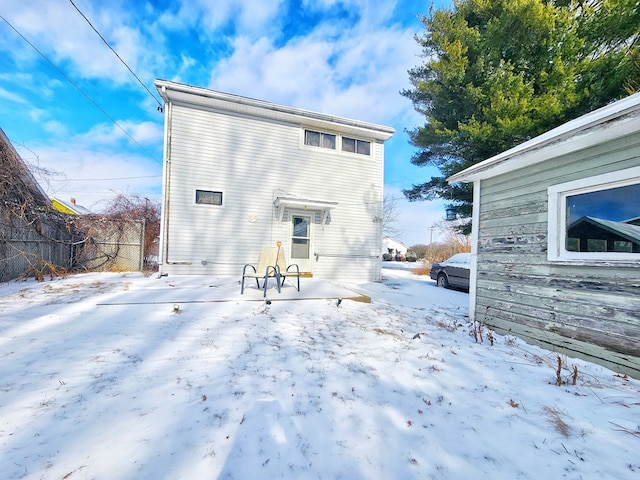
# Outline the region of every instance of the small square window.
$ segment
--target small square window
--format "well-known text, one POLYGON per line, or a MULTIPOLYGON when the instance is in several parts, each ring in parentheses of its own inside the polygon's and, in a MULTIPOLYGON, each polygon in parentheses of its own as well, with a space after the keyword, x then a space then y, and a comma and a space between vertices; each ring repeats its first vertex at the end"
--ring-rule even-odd
POLYGON ((305 143, 306 145, 315 146, 320 146, 320 136, 321 136, 320 132, 318 132, 306 130, 305 133, 305 143))
POLYGON ((346 152, 355 153, 356 149, 356 141, 355 139, 343 137, 342 142, 342 150, 346 152))
POLYGON ((336 136, 331 134, 322 134, 322 142, 321 146, 324 148, 333 149, 335 149, 336 143, 336 136))
POLYGON ((366 155, 370 155, 370 142, 364 141, 357 141, 357 153, 360 154, 366 155))
POLYGON ((201 205, 213 205, 220 206, 222 205, 223 195, 221 191, 198 190, 197 188, 195 195, 195 203, 201 205))

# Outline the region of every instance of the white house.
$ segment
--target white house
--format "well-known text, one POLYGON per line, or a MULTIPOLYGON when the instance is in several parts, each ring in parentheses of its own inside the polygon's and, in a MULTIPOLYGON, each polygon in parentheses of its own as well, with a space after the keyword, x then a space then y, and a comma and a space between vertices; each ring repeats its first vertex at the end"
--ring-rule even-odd
POLYGON ((382 242, 383 246, 382 253, 385 254, 389 254, 393 256, 399 255, 406 256, 408 249, 406 245, 399 241, 391 237, 387 236, 384 237, 382 242))
POLYGON ((382 232, 384 142, 395 132, 390 127, 328 115, 216 91, 157 79, 155 83, 165 102, 165 138, 163 180, 163 203, 159 268, 161 273, 184 274, 240 275, 244 264, 256 262, 260 248, 281 242, 290 263, 297 263, 303 272, 318 278, 378 281, 381 277, 380 259, 382 232))
POLYGON ((470 315, 503 333, 516 335, 554 350, 596 361, 616 370, 640 377, 640 92, 578 118, 450 177, 449 182, 474 182, 470 315))

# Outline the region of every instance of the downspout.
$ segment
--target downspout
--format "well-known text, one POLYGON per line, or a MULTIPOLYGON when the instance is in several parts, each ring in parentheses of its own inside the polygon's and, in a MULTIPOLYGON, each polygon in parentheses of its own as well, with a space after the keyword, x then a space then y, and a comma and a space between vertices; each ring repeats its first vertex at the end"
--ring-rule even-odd
POLYGON ((172 103, 166 99, 166 86, 162 86, 162 95, 165 100, 165 128, 164 135, 165 147, 164 156, 165 156, 163 168, 164 172, 163 181, 163 205, 161 231, 160 239, 161 237, 159 273, 163 274, 162 265, 190 265, 193 263, 184 261, 178 262, 170 261, 168 253, 169 245, 168 239, 169 235, 170 192, 171 184, 171 149, 172 133, 171 129, 172 121, 172 103))
POLYGON ((172 105, 166 98, 166 87, 162 86, 162 95, 165 100, 165 107, 164 150, 163 177, 163 183, 162 187, 163 195, 163 202, 161 216, 162 220, 160 239, 161 243, 160 247, 159 264, 159 271, 162 275, 162 268, 165 263, 168 263, 167 259, 168 255, 168 245, 167 245, 169 221, 169 198, 170 182, 171 160, 171 149, 170 145, 171 139, 170 131, 171 127, 171 109, 172 105))

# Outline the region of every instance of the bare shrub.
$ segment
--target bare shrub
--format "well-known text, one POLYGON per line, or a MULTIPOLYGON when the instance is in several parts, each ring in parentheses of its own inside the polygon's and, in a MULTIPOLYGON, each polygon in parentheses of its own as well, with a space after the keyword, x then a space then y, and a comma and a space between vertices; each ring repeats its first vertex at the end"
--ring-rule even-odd
POLYGON ((128 195, 120 194, 109 203, 103 214, 109 219, 118 220, 144 220, 144 247, 145 257, 144 262, 146 267, 150 267, 152 263, 152 258, 158 255, 158 240, 160 233, 161 209, 160 202, 136 195, 128 195))
POLYGON ((558 408, 545 406, 543 409, 548 421, 554 428, 558 432, 565 437, 569 437, 571 433, 571 427, 566 423, 562 417, 563 412, 561 412, 558 408))

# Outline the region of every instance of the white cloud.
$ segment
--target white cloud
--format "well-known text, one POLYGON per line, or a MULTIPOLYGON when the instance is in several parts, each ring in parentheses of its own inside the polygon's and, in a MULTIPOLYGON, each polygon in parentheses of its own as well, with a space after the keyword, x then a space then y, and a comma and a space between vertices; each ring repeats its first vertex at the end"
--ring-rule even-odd
POLYGON ((270 1, 258 0, 247 0, 240 2, 233 0, 182 0, 173 4, 174 10, 162 12, 159 22, 163 27, 172 30, 186 30, 197 27, 203 35, 210 35, 227 23, 232 23, 239 35, 247 35, 253 32, 263 32, 265 28, 271 28, 277 25, 280 12, 286 0, 274 0, 270 1))
POLYGON ((246 37, 238 37, 233 44, 234 50, 231 56, 219 62, 212 74, 209 86, 216 89, 313 110, 380 123, 394 123, 411 115, 412 107, 409 101, 400 96, 399 91, 407 85, 407 69, 411 68, 417 48, 413 48, 412 31, 380 28, 376 32, 353 36, 353 31, 345 31, 337 38, 331 38, 331 30, 325 26, 301 39, 294 39, 281 48, 276 48, 273 39, 264 37, 254 41, 246 37))
POLYGON ((0 98, 3 98, 12 102, 23 104, 27 103, 27 101, 22 97, 1 87, 0 88, 0 98))
POLYGON ((44 128, 47 132, 59 137, 66 138, 69 132, 66 126, 62 123, 54 120, 50 120, 43 123, 44 128))
POLYGON ((76 197, 77 203, 95 212, 101 211, 109 201, 120 193, 141 195, 156 199, 160 197, 161 166, 146 158, 126 153, 101 150, 94 148, 81 148, 74 145, 36 148, 31 151, 26 151, 20 147, 16 147, 21 156, 27 160, 36 158, 38 167, 34 173, 39 183, 48 194, 66 200, 76 197))
POLYGON ((110 146, 122 140, 131 141, 130 137, 123 132, 126 132, 140 144, 145 145, 161 143, 163 139, 163 125, 161 121, 155 122, 136 122, 128 120, 121 120, 117 122, 122 129, 113 124, 96 124, 87 132, 74 136, 71 141, 77 145, 88 146, 110 146))
MULTIPOLYGON (((82 78, 105 80, 119 85, 136 82, 134 77, 93 30, 87 22, 76 10, 70 2, 52 2, 48 0, 7 0, 3 6, 3 13, 15 28, 23 35, 58 68, 73 79, 82 78)), ((80 9, 124 61, 137 73, 153 70, 148 66, 156 62, 156 51, 150 37, 146 37, 130 11, 118 9, 114 2, 104 3, 76 2, 80 9)), ((10 37, 19 50, 5 47, 8 53, 15 56, 18 62, 39 62, 43 60, 15 34, 10 37)))

